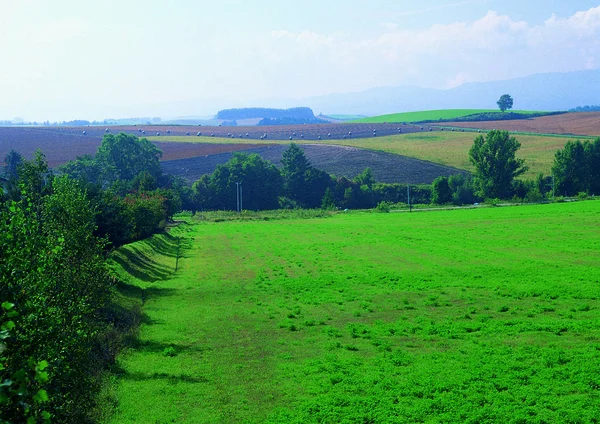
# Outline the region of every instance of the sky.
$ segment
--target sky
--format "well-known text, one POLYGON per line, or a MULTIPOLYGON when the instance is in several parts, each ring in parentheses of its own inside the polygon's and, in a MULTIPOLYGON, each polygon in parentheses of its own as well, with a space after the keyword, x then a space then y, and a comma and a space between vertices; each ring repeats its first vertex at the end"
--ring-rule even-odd
POLYGON ((564 72, 600 68, 600 0, 301 0, 171 0, 105 0, 99 3, 77 0, 0 0, 0 120, 22 118, 28 121, 52 121, 147 116, 209 116, 226 107, 270 106, 288 101, 302 107, 302 98, 329 94, 361 91, 376 87, 411 85, 445 89, 465 83, 510 79, 545 72, 564 72))

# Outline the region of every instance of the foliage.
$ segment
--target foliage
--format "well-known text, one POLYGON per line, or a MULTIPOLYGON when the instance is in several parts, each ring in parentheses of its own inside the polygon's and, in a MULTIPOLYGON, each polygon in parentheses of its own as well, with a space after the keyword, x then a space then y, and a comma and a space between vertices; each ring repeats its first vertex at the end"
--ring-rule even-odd
POLYGON ((101 165, 103 181, 108 184, 118 180, 131 181, 140 173, 146 171, 154 178, 158 178, 161 173, 159 161, 163 153, 153 144, 145 138, 139 138, 130 134, 120 133, 116 135, 106 134, 104 137, 95 158, 101 165))
POLYGON ((103 244, 94 237, 94 213, 86 196, 77 183, 67 177, 48 178, 47 165, 40 153, 32 162, 25 161, 19 169, 20 198, 0 204, 0 299, 13 305, 18 312, 3 352, 3 381, 12 380, 2 401, 2 418, 12 422, 22 421, 26 417, 44 421, 49 413, 56 422, 85 422, 98 386, 96 375, 105 364, 104 359, 95 354, 98 337, 104 327, 101 312, 110 300, 110 281, 102 257, 103 244))
POLYGON ((481 199, 475 193, 474 183, 472 178, 468 178, 461 174, 455 174, 449 177, 448 182, 450 188, 452 192, 452 204, 458 205, 471 204, 481 199))
POLYGON ((556 192, 568 196, 575 195, 580 192, 586 192, 590 194, 600 194, 600 137, 592 141, 587 140, 582 143, 580 140, 572 141, 568 141, 563 148, 556 151, 552 172, 555 179, 556 192))
POLYGON ((212 174, 201 177, 193 186, 194 196, 198 199, 200 209, 216 209, 237 210, 237 187, 239 182, 241 194, 242 209, 258 210, 275 209, 280 205, 278 200, 283 188, 283 183, 278 169, 269 161, 262 159, 259 155, 236 152, 227 163, 218 166, 212 174))
POLYGON ((452 191, 448 182, 448 177, 440 176, 433 181, 432 186, 432 196, 431 201, 435 204, 444 204, 452 202, 452 191))
POLYGON ((485 136, 481 135, 476 138, 469 152, 469 159, 475 167, 475 182, 480 196, 486 198, 510 198, 513 191, 513 180, 527 170, 523 160, 515 157, 517 151, 521 146, 519 142, 506 131, 491 130, 485 136))
POLYGON ((321 208, 325 210, 333 210, 336 208, 335 203, 335 201, 332 190, 328 187, 325 191, 324 195, 322 199, 321 208))
POLYGON ((499 108, 502 112, 504 112, 509 109, 512 109, 513 105, 513 98, 508 94, 504 94, 498 99, 497 104, 499 108))
POLYGON ((391 208, 390 203, 385 201, 382 201, 378 203, 376 207, 376 211, 382 213, 389 213, 391 208))
POLYGON ((568 110, 570 111, 568 112, 593 112, 600 111, 600 105, 587 105, 583 106, 579 106, 568 110))
POLYGON ((9 180, 16 180, 18 173, 18 169, 24 159, 22 155, 14 150, 11 150, 5 157, 4 161, 6 165, 4 169, 4 173, 5 177, 9 180))

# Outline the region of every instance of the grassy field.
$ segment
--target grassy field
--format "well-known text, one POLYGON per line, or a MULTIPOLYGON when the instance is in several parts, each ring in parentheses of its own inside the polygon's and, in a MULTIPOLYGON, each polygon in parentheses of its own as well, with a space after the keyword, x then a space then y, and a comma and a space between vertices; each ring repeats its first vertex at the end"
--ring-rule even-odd
MULTIPOLYGON (((356 139, 311 141, 310 144, 334 144, 383 151, 429 161, 470 171, 475 170, 468 158, 468 153, 477 134, 472 132, 462 132, 439 131, 435 132, 412 133, 389 136, 356 139)), ((555 153, 559 149, 569 140, 576 139, 572 137, 567 137, 543 135, 530 135, 516 134, 515 136, 522 146, 516 155, 525 160, 529 170, 522 178, 534 179, 539 172, 550 175, 555 153)), ((251 143, 251 140, 202 137, 153 137, 149 137, 150 140, 163 142, 172 141, 176 142, 215 143, 251 143)), ((286 144, 290 141, 270 141, 269 143, 286 144)))
MULTIPOLYGON (((358 123, 372 123, 395 122, 404 122, 408 123, 426 121, 436 121, 440 119, 453 119, 475 114, 494 112, 498 112, 498 109, 447 109, 443 110, 435 110, 408 112, 389 114, 366 118, 360 119, 352 121, 358 123)), ((536 113, 532 111, 515 110, 510 112, 527 114, 528 113, 536 113)))
POLYGON ((600 201, 586 201, 573 203, 450 211, 381 214, 360 212, 343 213, 325 218, 210 222, 206 220, 181 225, 164 236, 126 246, 116 253, 115 268, 130 286, 129 293, 143 292, 145 316, 138 345, 123 354, 119 362, 121 369, 113 398, 118 408, 111 422, 269 423, 516 422, 596 422, 600 398, 600 201), (178 238, 181 256, 175 273, 178 238))

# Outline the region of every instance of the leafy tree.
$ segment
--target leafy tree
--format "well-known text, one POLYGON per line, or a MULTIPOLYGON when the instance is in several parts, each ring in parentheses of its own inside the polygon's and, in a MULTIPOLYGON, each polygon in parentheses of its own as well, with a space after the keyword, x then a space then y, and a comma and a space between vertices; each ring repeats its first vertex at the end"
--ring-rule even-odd
POLYGON ((587 182, 586 187, 589 194, 600 194, 600 138, 596 138, 593 142, 588 141, 584 144, 584 148, 586 160, 586 180, 587 182))
POLYGON ((94 213, 85 194, 76 182, 64 176, 50 180, 51 187, 40 190, 40 181, 44 181, 46 176, 44 162, 38 154, 38 162, 24 164, 26 177, 19 182, 22 190, 20 199, 0 205, 0 298, 4 300, 3 309, 8 312, 7 303, 14 304, 19 316, 12 316, 13 325, 2 355, 3 374, 15 377, 3 381, 0 399, 2 419, 13 422, 43 422, 50 414, 55 422, 86 422, 97 392, 97 375, 103 362, 95 353, 97 339, 104 326, 101 313, 110 298, 110 285, 107 270, 103 263, 102 245, 93 235, 94 225, 94 213))
POLYGON ((24 160, 23 156, 15 150, 11 150, 5 157, 4 161, 6 164, 4 171, 5 177, 9 180, 15 180, 18 176, 18 169, 21 164, 24 160))
POLYGON ((452 202, 457 205, 471 204, 479 200, 474 193, 475 190, 473 186, 473 182, 471 178, 467 178, 462 174, 454 174, 449 177, 448 182, 450 189, 452 193, 452 202))
POLYGON ((563 148, 558 150, 555 154, 555 158, 552 170, 555 180, 555 185, 557 192, 566 195, 574 195, 580 192, 586 192, 590 194, 600 193, 600 137, 592 142, 590 141, 581 142, 580 140, 572 141, 568 141, 563 148))
POLYGON ((293 200, 299 201, 302 196, 302 192, 305 188, 305 172, 312 167, 311 166, 302 149, 295 143, 291 143, 289 147, 283 152, 281 161, 282 165, 281 172, 284 184, 284 195, 293 200))
POLYGON ((516 152, 521 146, 519 142, 506 131, 492 130, 485 137, 481 135, 476 138, 473 145, 469 151, 470 162, 475 166, 475 182, 479 195, 485 198, 508 198, 512 197, 514 179, 528 170, 524 164, 524 160, 516 158, 516 152))
POLYGON ((432 187, 432 203, 437 204, 444 204, 452 202, 452 192, 449 185, 447 177, 441 176, 433 180, 432 187))
POLYGON ((360 185, 367 185, 368 187, 372 187, 372 186, 376 181, 372 171, 371 168, 368 167, 364 169, 362 173, 356 176, 353 181, 359 184, 360 185))
POLYGON ((151 176, 157 179, 161 175, 161 170, 159 160, 162 156, 162 152, 153 144, 145 138, 140 139, 133 135, 122 133, 116 135, 106 134, 104 137, 96 155, 96 160, 101 164, 103 172, 103 178, 105 182, 111 183, 117 180, 122 180, 131 181, 139 174, 144 171, 148 172, 151 176))
POLYGON ((503 94, 497 102, 497 104, 501 111, 504 112, 509 109, 512 109, 513 105, 513 98, 508 94, 503 94))
POLYGON ((322 199, 321 208, 325 210, 334 210, 336 206, 335 207, 335 202, 334 198, 333 193, 330 188, 327 188, 324 195, 322 199))
POLYGON ((211 176, 202 178, 194 184, 194 190, 197 194, 203 208, 212 209, 225 209, 232 210, 236 208, 237 183, 241 183, 242 190, 243 208, 251 210, 260 210, 277 209, 279 205, 278 198, 282 191, 282 179, 278 169, 269 161, 263 159, 258 155, 238 152, 226 163, 218 166, 211 176))
POLYGON ((332 180, 330 175, 324 171, 311 167, 304 172, 304 188, 298 197, 300 204, 308 208, 316 208, 320 207, 326 191, 332 184, 332 180))
POLYGON ((585 151, 583 143, 579 140, 575 141, 568 141, 563 148, 556 151, 555 158, 552 170, 555 180, 555 186, 558 193, 565 195, 574 195, 581 191, 585 191, 586 180, 585 157, 585 151))
POLYGON ((73 160, 61 166, 60 171, 74 179, 81 181, 87 188, 91 185, 101 185, 102 183, 103 168, 101 163, 93 157, 89 155, 83 155, 85 156, 80 156, 73 160))

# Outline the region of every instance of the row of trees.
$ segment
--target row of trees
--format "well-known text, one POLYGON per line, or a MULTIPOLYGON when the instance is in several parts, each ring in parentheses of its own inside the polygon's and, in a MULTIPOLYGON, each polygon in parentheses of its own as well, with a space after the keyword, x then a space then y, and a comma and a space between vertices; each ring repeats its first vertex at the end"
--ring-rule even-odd
POLYGON ((115 358, 115 325, 120 325, 118 309, 112 306, 113 281, 105 263, 105 254, 109 248, 150 235, 164 227, 166 220, 182 207, 181 194, 186 192, 182 183, 162 175, 159 163, 161 152, 147 140, 124 134, 105 136, 95 157, 85 156, 66 164, 57 175, 49 167, 43 154, 39 150, 30 162, 15 151, 6 156, 5 188, 0 199, 0 422, 88 422, 91 418, 102 372, 115 358))
POLYGON ((516 153, 522 145, 506 131, 493 130, 484 135, 478 135, 469 151, 469 158, 475 169, 472 179, 461 180, 456 176, 448 178, 440 177, 432 183, 432 203, 442 204, 452 202, 456 204, 462 204, 485 199, 518 199, 539 200, 552 190, 561 195, 571 196, 583 193, 590 195, 600 193, 600 137, 593 141, 568 141, 563 148, 556 152, 551 176, 538 175, 535 181, 517 179, 528 170, 524 160, 516 157, 516 153))
POLYGON ((600 137, 592 141, 587 140, 583 142, 579 140, 567 142, 564 147, 556 152, 554 164, 552 168, 552 173, 555 179, 556 192, 566 196, 571 196, 583 192, 589 194, 600 194, 600 137))
POLYGON ((4 198, 0 203, 0 298, 2 302, 0 313, 0 409, 2 422, 85 422, 94 406, 94 396, 98 388, 99 374, 110 359, 100 341, 108 329, 106 316, 111 296, 111 280, 104 262, 103 251, 106 245, 93 234, 96 226, 94 210, 85 192, 76 181, 66 176, 53 177, 39 154, 33 161, 23 161, 18 167, 18 183, 12 199, 4 198))
MULTIPOLYGON (((346 208, 351 209, 372 208, 382 201, 395 203, 407 201, 407 190, 405 184, 389 184, 377 183, 370 168, 366 169, 352 180, 345 177, 337 178, 311 165, 300 147, 293 143, 283 152, 281 169, 258 155, 238 152, 226 163, 218 166, 212 174, 206 174, 193 184, 191 204, 194 210, 231 210, 237 207, 237 187, 241 184, 244 209, 257 210, 284 208, 346 208)), ((413 201, 429 202, 431 194, 430 187, 414 186, 411 189, 413 201)))

